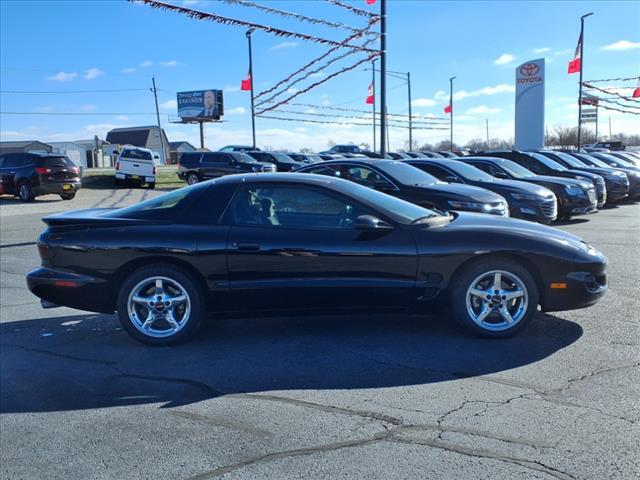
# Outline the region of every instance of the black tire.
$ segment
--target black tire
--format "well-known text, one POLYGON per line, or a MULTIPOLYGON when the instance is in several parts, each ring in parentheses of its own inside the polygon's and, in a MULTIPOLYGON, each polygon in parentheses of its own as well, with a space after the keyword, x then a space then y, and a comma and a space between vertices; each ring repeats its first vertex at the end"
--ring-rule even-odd
POLYGON ((147 182, 147 186, 150 190, 154 190, 152 189, 156 188, 156 182, 149 182, 148 184, 147 182))
POLYGON ((60 194, 60 196, 62 199, 63 200, 72 200, 74 197, 75 199, 76 193, 74 192, 72 193, 66 193, 60 194))
MULTIPOLYGON (((130 274, 123 282, 117 297, 117 310, 119 319, 124 330, 136 340, 147 345, 158 346, 172 345, 186 340, 194 334, 205 317, 205 304, 202 289, 193 277, 179 268, 169 265, 151 265, 139 269, 130 274), (171 298, 169 287, 172 283, 179 286, 187 298, 190 305, 190 312, 184 324, 176 332, 160 336, 154 335, 153 332, 143 333, 141 326, 130 316, 128 307, 129 297, 136 291, 148 284, 152 290, 155 277, 162 277, 164 288, 171 298)), ((148 306, 137 307, 142 316, 146 316, 151 310, 148 306)), ((155 292, 148 298, 157 298, 155 292)), ((159 320, 162 327, 164 321, 159 320)), ((156 325, 155 321, 150 326, 156 325)), ((178 313, 176 319, 180 318, 178 313)))
POLYGON ((118 178, 114 178, 114 187, 116 187, 117 188, 122 186, 124 181, 118 178))
POLYGON ((17 191, 17 195, 20 201, 25 202, 32 202, 35 198, 32 188, 29 182, 23 181, 18 184, 17 191))
POLYGON ((201 181, 199 175, 194 172, 189 172, 186 176, 186 181, 189 185, 193 185, 200 182, 201 181))
POLYGON ((493 257, 474 262, 459 273, 452 281, 453 286, 450 299, 452 312, 456 322, 468 331, 482 337, 493 338, 504 338, 514 335, 526 327, 536 313, 539 300, 539 294, 537 285, 531 273, 522 264, 510 259, 497 257, 493 257), (525 294, 521 299, 526 299, 526 307, 523 300, 515 299, 510 303, 501 297, 495 300, 486 298, 482 300, 478 297, 468 294, 469 289, 473 287, 479 287, 480 283, 473 285, 483 274, 490 278, 491 274, 496 271, 503 272, 503 285, 516 285, 520 283, 525 294), (478 323, 471 315, 468 309, 467 296, 469 295, 471 312, 481 311, 483 307, 492 312, 487 317, 487 322, 482 321, 478 323), (510 314, 515 310, 518 314, 518 320, 510 326, 502 316, 503 310, 510 314), (505 323, 504 327, 498 328, 499 322, 505 323), (495 304, 489 302, 498 300, 495 304))

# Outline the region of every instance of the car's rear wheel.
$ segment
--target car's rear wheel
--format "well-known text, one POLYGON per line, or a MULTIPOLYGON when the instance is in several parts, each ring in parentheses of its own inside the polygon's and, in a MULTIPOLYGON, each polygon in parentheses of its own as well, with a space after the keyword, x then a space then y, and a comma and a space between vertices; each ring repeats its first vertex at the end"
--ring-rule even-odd
POLYGON ((191 172, 187 174, 186 180, 189 185, 193 185, 196 184, 200 182, 200 178, 199 177, 196 173, 192 172, 191 172))
POLYGON ((149 189, 155 189, 156 184, 154 183, 156 182, 148 182, 148 184, 147 185, 149 189))
POLYGON ((464 270, 455 280, 451 301, 455 320, 468 330, 481 336, 498 338, 511 336, 526 327, 533 317, 537 310, 539 295, 535 280, 528 270, 518 263, 509 259, 493 258, 477 262, 464 270))
POLYGON ((158 346, 174 344, 184 340, 194 334, 204 317, 204 301, 202 291, 192 277, 178 268, 171 266, 158 265, 141 268, 130 275, 123 283, 118 295, 117 304, 118 315, 123 328, 135 339, 145 344, 158 346))
POLYGON ((35 196, 32 189, 31 185, 27 182, 23 182, 19 183, 18 188, 18 198, 23 202, 30 202, 34 200, 35 196))
POLYGON ((75 199, 76 193, 74 192, 72 193, 64 193, 60 194, 60 196, 62 199, 63 200, 72 200, 74 197, 75 199))

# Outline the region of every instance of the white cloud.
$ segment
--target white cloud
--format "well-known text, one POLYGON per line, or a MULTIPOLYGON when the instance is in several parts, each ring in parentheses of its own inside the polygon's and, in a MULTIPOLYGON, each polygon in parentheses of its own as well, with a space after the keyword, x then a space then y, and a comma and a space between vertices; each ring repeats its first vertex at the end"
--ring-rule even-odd
POLYGON ((242 115, 246 113, 246 109, 243 107, 236 107, 229 109, 225 109, 225 115, 242 115))
POLYGON ((78 76, 77 72, 66 72, 62 71, 54 75, 46 78, 49 80, 65 82, 66 81, 70 81, 74 79, 78 76))
POLYGON ((289 42, 285 41, 277 44, 269 49, 272 50, 277 50, 296 47, 299 44, 296 42, 289 42))
POLYGON ((164 102, 159 105, 161 109, 172 109, 176 110, 177 108, 177 100, 173 99, 175 100, 169 100, 164 102))
POLYGON ((575 50, 571 48, 567 48, 569 49, 559 50, 554 52, 554 55, 558 56, 567 55, 567 54, 575 52, 575 50))
MULTIPOLYGON (((485 87, 477 90, 471 91, 462 90, 454 92, 453 97, 454 100, 462 100, 470 97, 489 96, 502 93, 511 93, 515 92, 515 86, 507 84, 498 84, 500 85, 485 87)), ((435 100, 449 100, 449 93, 441 90, 434 95, 435 100)))
POLYGON ((533 49, 533 52, 538 54, 543 53, 550 52, 552 49, 548 47, 545 47, 541 48, 533 49))
POLYGON ((80 107, 80 110, 84 112, 88 112, 96 110, 96 106, 92 104, 85 104, 80 107))
POLYGON ((154 62, 149 60, 145 60, 138 65, 141 67, 146 68, 150 67, 154 65, 154 62))
POLYGON ((505 53, 501 55, 494 61, 495 66, 496 65, 507 65, 511 63, 515 60, 516 57, 511 54, 505 53))
POLYGON ((298 88, 292 87, 288 89, 287 89, 286 93, 293 94, 297 93, 300 90, 296 89, 298 88))
POLYGON ((126 68, 124 68, 120 70, 120 73, 126 74, 136 72, 136 68, 130 67, 126 68))
POLYGON ((179 62, 175 60, 170 60, 166 61, 163 61, 159 62, 159 65, 168 67, 172 67, 180 65, 180 62, 179 62))
POLYGON ((423 98, 419 98, 417 99, 412 101, 410 105, 417 107, 432 107, 436 105, 437 103, 436 101, 432 99, 423 98))
POLYGON ((125 121, 129 120, 129 117, 125 115, 119 115, 115 117, 115 119, 121 121, 125 121))
POLYGON ((640 42, 632 42, 625 40, 620 40, 620 41, 601 47, 601 50, 612 51, 623 51, 633 49, 640 49, 640 42))
POLYGON ((318 78, 322 77, 326 75, 324 71, 322 71, 318 72, 312 73, 307 76, 310 78, 318 78))
POLYGON ((99 69, 94 67, 84 71, 83 78, 89 80, 102 76, 106 73, 105 72, 99 69))
POLYGON ((480 106, 469 108, 465 113, 466 115, 495 114, 500 112, 502 110, 499 108, 495 108, 489 107, 485 105, 480 105, 480 106))
POLYGON ((223 88, 224 92, 230 93, 231 92, 236 92, 240 91, 240 86, 238 85, 228 85, 223 88))

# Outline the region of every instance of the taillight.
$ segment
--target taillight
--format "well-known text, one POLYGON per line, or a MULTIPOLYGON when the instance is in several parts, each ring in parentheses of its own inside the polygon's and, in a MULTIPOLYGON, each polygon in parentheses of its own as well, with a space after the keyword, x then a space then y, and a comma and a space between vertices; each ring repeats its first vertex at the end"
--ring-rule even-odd
POLYGON ((53 171, 49 168, 43 167, 36 167, 35 170, 37 174, 42 175, 51 173, 53 171))
POLYGON ((120 167, 119 161, 116 161, 115 168, 116 172, 117 171, 121 168, 120 167))

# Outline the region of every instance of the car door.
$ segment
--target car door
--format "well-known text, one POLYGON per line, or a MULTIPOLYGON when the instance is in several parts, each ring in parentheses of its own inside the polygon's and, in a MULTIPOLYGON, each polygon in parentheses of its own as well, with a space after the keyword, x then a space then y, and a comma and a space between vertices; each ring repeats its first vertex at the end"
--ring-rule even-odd
POLYGON ((239 187, 224 219, 231 225, 227 246, 227 265, 230 291, 240 309, 299 309, 310 308, 406 306, 415 288, 417 263, 415 242, 409 233, 399 226, 385 230, 363 231, 355 228, 354 221, 359 215, 368 214, 379 215, 349 199, 326 188, 304 185, 259 183, 239 187))
POLYGON ((203 154, 201 161, 202 167, 202 176, 207 179, 220 177, 228 174, 235 173, 232 163, 232 157, 228 153, 218 152, 208 152, 203 154))
POLYGON ((422 163, 418 162, 412 163, 410 161, 410 165, 411 165, 422 170, 427 173, 428 173, 442 181, 453 183, 465 183, 462 178, 450 171, 438 165, 427 163, 422 163))

